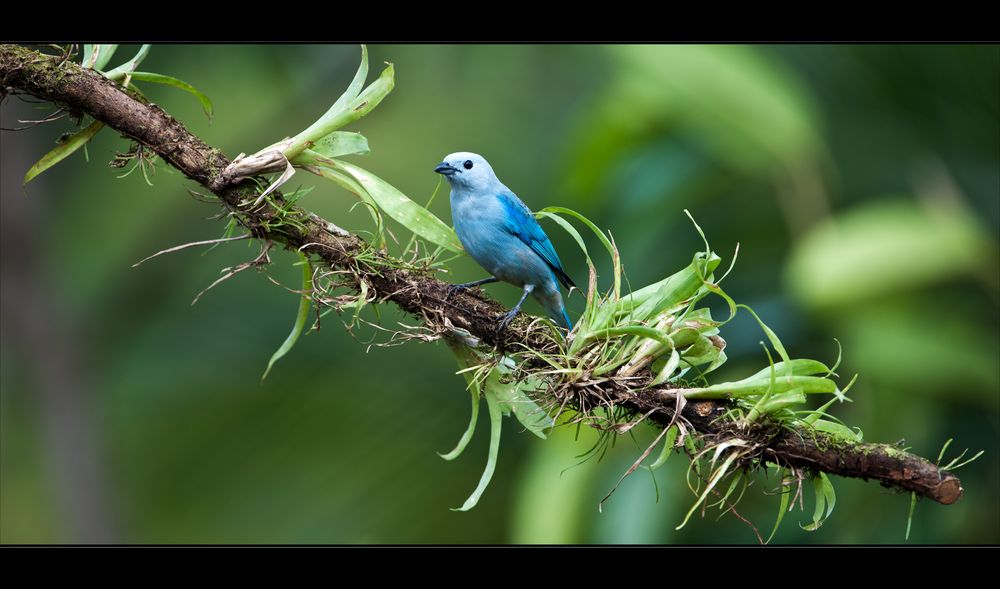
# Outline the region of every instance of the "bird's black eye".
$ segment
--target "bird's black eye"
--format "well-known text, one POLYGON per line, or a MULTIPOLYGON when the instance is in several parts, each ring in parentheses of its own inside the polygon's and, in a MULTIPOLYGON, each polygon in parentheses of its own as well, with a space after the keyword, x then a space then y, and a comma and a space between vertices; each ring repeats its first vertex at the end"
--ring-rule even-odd
POLYGON ((470 160, 466 160, 463 165, 464 168, 468 170, 468 169, 472 169, 474 163, 470 160))

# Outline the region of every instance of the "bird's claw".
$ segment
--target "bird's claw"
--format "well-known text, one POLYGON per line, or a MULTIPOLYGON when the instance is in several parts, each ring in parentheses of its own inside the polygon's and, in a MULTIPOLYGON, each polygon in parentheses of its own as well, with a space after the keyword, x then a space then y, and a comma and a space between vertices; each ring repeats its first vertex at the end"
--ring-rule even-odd
POLYGON ((466 289, 467 287, 463 285, 450 285, 447 289, 445 299, 446 302, 453 296, 457 293, 461 291, 466 289))
POLYGON ((518 314, 519 310, 515 309, 505 314, 501 319, 498 325, 497 333, 500 334, 507 328, 514 318, 518 314))

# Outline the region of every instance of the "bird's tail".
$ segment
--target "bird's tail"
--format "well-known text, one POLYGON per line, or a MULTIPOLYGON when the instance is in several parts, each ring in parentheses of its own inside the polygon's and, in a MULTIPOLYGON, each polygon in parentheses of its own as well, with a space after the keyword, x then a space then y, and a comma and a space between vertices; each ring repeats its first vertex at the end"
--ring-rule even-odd
POLYGON ((552 319, 558 324, 568 330, 572 330, 573 325, 567 313, 561 294, 556 290, 553 292, 545 292, 537 288, 534 292, 536 298, 539 302, 546 310, 552 319))
POLYGON ((573 325, 566 311, 565 307, 563 306, 561 316, 563 321, 563 325, 566 329, 572 331, 573 325))

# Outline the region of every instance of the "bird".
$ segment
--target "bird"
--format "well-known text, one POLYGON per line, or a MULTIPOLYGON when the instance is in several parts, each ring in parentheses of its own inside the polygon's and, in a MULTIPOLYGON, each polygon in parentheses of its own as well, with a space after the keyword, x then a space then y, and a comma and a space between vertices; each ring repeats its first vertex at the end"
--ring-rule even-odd
POLYGON ((503 331, 519 312, 521 306, 529 294, 533 295, 556 323, 567 330, 572 330, 573 325, 567 313, 559 288, 560 283, 567 289, 577 288, 565 271, 552 243, 527 206, 506 186, 499 180, 489 163, 480 155, 469 152, 458 152, 447 155, 433 170, 445 177, 451 185, 450 204, 454 228, 462 245, 474 260, 490 273, 490 277, 449 287, 449 296, 462 289, 502 281, 523 288, 523 294, 517 305, 500 319, 498 333, 503 331))

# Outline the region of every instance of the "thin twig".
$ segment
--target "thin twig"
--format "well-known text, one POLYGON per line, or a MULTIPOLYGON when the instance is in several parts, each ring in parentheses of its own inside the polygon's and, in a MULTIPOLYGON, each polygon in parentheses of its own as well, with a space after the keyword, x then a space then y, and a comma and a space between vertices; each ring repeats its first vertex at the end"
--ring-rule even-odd
POLYGON ((192 307, 207 292, 219 284, 241 272, 253 267, 258 267, 270 263, 268 252, 271 246, 270 242, 266 242, 262 249, 261 253, 253 260, 239 264, 238 266, 224 269, 225 274, 200 292, 194 298, 191 303, 192 307))
POLYGON ((132 265, 133 269, 134 268, 151 259, 161 255, 178 251, 192 247, 207 245, 240 240, 251 238, 251 234, 247 233, 236 237, 222 238, 192 242, 176 246, 157 252, 147 257, 132 265))

